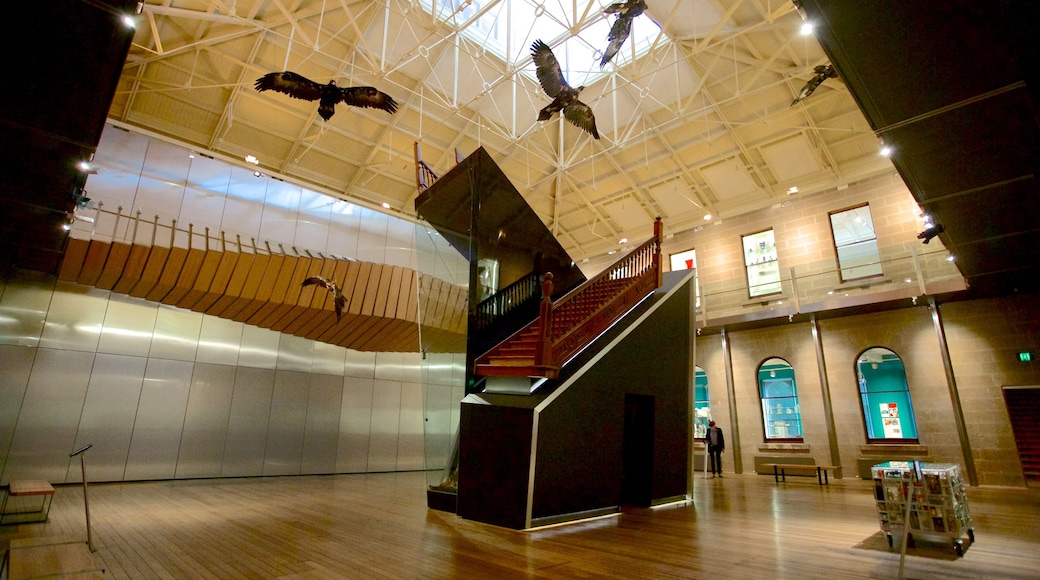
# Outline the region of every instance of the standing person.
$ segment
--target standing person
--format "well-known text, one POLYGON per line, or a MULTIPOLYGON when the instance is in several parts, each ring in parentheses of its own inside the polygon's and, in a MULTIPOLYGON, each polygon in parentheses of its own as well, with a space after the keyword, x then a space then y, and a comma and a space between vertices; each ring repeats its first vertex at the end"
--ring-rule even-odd
POLYGON ((705 438, 710 457, 710 464, 713 475, 722 478, 722 467, 721 456, 725 447, 724 437, 721 429, 717 428, 715 422, 711 420, 705 438))

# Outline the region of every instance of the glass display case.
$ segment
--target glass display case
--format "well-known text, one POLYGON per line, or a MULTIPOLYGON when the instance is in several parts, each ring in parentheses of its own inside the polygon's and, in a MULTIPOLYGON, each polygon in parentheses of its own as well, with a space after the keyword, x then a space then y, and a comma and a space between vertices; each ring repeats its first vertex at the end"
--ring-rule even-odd
POLYGON ((881 528, 886 533, 890 548, 893 543, 892 534, 907 532, 907 545, 913 545, 913 535, 936 536, 952 540, 957 556, 963 556, 963 535, 967 535, 970 542, 974 541, 973 523, 969 512, 965 485, 959 465, 951 464, 890 461, 872 466, 875 500, 881 528))
POLYGON ((742 241, 750 298, 776 294, 782 291, 776 245, 772 229, 749 235, 742 236, 742 241))

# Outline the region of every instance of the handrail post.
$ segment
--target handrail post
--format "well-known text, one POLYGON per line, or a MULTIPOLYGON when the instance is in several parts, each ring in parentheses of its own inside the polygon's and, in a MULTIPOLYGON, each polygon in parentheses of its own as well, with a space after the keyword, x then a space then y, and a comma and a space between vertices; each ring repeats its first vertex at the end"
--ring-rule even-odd
POLYGON ((655 220, 654 225, 654 241, 653 266, 656 271, 656 284, 655 288, 660 288, 663 283, 663 269, 661 263, 661 249, 663 229, 663 224, 662 219, 659 215, 655 220))
POLYGON ((535 365, 540 366, 552 363, 552 310, 553 274, 550 272, 545 272, 541 286, 542 296, 540 304, 539 318, 540 334, 540 342, 535 354, 535 365))

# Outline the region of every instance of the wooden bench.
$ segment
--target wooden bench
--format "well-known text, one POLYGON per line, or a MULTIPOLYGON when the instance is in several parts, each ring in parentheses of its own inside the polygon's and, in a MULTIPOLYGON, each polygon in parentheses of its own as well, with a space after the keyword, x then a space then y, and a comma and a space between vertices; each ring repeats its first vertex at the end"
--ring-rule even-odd
POLYGON ((55 489, 46 480, 16 480, 9 483, 8 489, 0 506, 0 525, 5 524, 13 518, 18 523, 43 522, 47 520, 55 489), (38 508, 8 512, 7 509, 11 498, 26 497, 33 497, 36 496, 42 497, 38 508))
POLYGON ((51 578, 104 579, 104 570, 98 566, 84 541, 70 536, 18 538, 11 540, 8 552, 5 556, 5 561, 8 580, 36 578, 51 578))
POLYGON ((795 471, 799 470, 806 471, 815 471, 820 485, 829 484, 828 471, 834 472, 842 466, 819 465, 809 464, 762 463, 761 467, 772 467, 775 481, 779 483, 782 479, 786 483, 786 471, 789 470, 795 471))

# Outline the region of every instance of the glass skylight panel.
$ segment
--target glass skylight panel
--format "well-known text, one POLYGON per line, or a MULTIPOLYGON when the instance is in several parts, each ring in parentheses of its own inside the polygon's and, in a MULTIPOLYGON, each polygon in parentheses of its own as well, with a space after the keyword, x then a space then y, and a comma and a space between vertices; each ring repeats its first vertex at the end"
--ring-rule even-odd
MULTIPOLYGON (((601 69, 599 65, 615 15, 603 15, 604 8, 614 2, 607 0, 580 1, 566 0, 547 0, 541 3, 530 0, 474 0, 467 5, 464 0, 419 0, 425 10, 458 29, 467 38, 514 65, 529 58, 531 42, 540 39, 550 45, 562 68, 568 83, 575 87, 592 82, 610 72, 613 67, 624 66, 647 51, 660 33, 660 28, 645 13, 634 20, 631 34, 613 60, 601 69), (577 29, 576 18, 585 18, 586 22, 575 36, 570 36, 568 31, 577 29), (561 44, 557 40, 567 37, 561 44)), ((528 64, 520 72, 536 80, 534 64, 528 64)))

